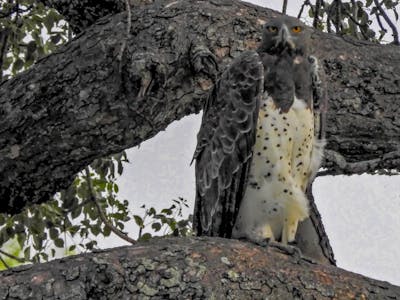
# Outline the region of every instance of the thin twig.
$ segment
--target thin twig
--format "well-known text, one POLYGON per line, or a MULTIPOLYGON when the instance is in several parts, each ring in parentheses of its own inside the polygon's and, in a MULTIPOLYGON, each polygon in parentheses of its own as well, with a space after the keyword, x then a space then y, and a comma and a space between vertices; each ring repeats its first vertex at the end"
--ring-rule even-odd
POLYGON ((65 216, 65 215, 70 213, 86 205, 91 202, 90 198, 89 200, 82 201, 81 203, 76 206, 69 209, 63 209, 62 214, 57 214, 60 216, 65 216))
POLYGON ((347 15, 350 20, 349 22, 348 20, 349 27, 351 31, 353 36, 358 37, 356 38, 361 39, 360 34, 358 30, 358 27, 364 26, 362 25, 357 20, 357 15, 358 11, 356 2, 354 1, 356 0, 351 0, 351 5, 352 11, 350 12, 345 6, 343 7, 346 15, 347 15))
POLYGON ((287 8, 288 0, 283 0, 282 14, 286 14, 287 8))
POLYGON ((0 254, 0 261, 2 262, 6 269, 10 269, 10 267, 6 262, 0 254))
POLYGON ((94 191, 92 185, 89 168, 85 166, 85 174, 88 186, 89 194, 89 195, 91 199, 94 203, 95 204, 99 214, 100 218, 105 225, 115 234, 124 240, 132 244, 136 244, 136 240, 135 240, 131 238, 113 225, 107 218, 94 193, 94 191))
MULTIPOLYGON (((345 13, 345 15, 349 17, 349 18, 353 23, 359 27, 360 27, 360 31, 364 38, 364 39, 368 40, 369 39, 368 37, 362 29, 362 27, 366 25, 361 23, 356 20, 356 11, 353 11, 353 15, 346 7, 343 7, 343 9, 345 13)), ((353 33, 356 38, 360 39, 357 29, 353 33)), ((356 4, 355 4, 354 0, 352 0, 353 9, 356 4)))
POLYGON ((341 0, 336 0, 336 19, 335 21, 336 33, 339 34, 342 32, 341 19, 341 9, 342 5, 341 0))
POLYGON ((3 75, 3 68, 4 58, 5 58, 8 46, 9 29, 5 29, 0 32, 0 82, 2 81, 3 75))
MULTIPOLYGON (((334 22, 331 17, 332 15, 333 8, 334 6, 333 2, 329 4, 328 3, 329 7, 327 11, 327 29, 328 33, 332 33, 331 23, 332 21, 334 22)), ((334 24, 335 26, 335 23, 334 24)))
POLYGON ((375 5, 380 13, 387 23, 391 29, 392 30, 393 42, 391 42, 395 45, 400 45, 399 35, 396 27, 390 19, 382 7, 378 0, 374 0, 375 5))
POLYGON ((383 25, 381 20, 380 15, 376 15, 377 17, 377 21, 382 31, 386 33, 387 31, 387 30, 383 25))
POLYGON ((18 257, 8 253, 0 249, 0 254, 1 254, 8 257, 21 263, 23 263, 28 262, 25 259, 21 258, 18 257))
POLYGON ((321 0, 316 0, 315 8, 315 12, 313 22, 313 27, 316 28, 318 27, 319 21, 319 16, 321 5, 321 0))
POLYGON ((302 5, 298 14, 297 18, 300 19, 304 9, 306 5, 310 5, 310 4, 309 0, 305 0, 302 5))

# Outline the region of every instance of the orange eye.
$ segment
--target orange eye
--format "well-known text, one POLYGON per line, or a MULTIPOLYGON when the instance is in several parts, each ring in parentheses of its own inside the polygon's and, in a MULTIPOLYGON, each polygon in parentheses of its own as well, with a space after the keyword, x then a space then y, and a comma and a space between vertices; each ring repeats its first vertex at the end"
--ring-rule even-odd
POLYGON ((272 33, 276 33, 278 30, 276 26, 268 26, 266 27, 267 31, 268 31, 272 33))
POLYGON ((296 26, 292 27, 292 32, 297 33, 301 32, 302 30, 303 29, 299 26, 296 26))

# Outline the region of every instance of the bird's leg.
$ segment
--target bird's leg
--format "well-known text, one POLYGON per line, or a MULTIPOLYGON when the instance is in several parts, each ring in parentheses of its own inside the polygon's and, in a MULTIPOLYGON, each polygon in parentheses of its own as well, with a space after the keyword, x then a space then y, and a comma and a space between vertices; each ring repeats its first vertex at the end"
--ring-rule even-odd
POLYGON ((261 229, 259 228, 250 232, 247 232, 246 237, 242 237, 238 240, 243 240, 250 241, 258 245, 266 248, 271 241, 275 241, 275 238, 272 230, 270 226, 271 225, 266 225, 261 229))
POLYGON ((295 236, 297 231, 298 223, 299 222, 298 218, 289 218, 285 219, 283 228, 281 238, 283 244, 287 244, 294 241, 295 240, 295 236))
POLYGON ((295 242, 291 242, 290 244, 286 244, 279 242, 275 241, 274 239, 268 238, 263 238, 265 239, 254 240, 252 241, 256 244, 262 247, 268 248, 271 247, 278 249, 280 252, 293 256, 298 259, 302 259, 303 257, 301 250, 297 247, 295 242))

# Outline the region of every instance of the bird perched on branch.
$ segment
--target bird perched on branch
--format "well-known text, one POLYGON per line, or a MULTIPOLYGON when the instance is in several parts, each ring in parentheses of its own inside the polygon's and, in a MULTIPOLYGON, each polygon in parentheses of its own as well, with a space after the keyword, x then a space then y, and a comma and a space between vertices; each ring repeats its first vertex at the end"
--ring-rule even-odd
POLYGON ((296 232, 299 223, 308 217, 308 202, 305 191, 314 178, 321 162, 324 144, 323 133, 324 113, 327 107, 322 77, 322 70, 316 58, 309 54, 310 33, 304 24, 297 19, 282 15, 264 25, 261 45, 257 51, 247 51, 233 61, 214 86, 204 106, 202 123, 198 136, 198 143, 194 154, 196 179, 196 199, 194 215, 194 228, 198 235, 244 238, 256 242, 268 240, 279 241, 286 244, 295 240, 296 232))

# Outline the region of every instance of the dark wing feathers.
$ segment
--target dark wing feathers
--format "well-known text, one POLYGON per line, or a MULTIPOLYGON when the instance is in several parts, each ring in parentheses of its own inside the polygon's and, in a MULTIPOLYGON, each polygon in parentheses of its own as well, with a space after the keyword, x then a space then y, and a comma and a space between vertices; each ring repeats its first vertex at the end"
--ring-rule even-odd
POLYGON ((202 123, 198 136, 198 142, 193 159, 196 159, 196 199, 194 217, 194 227, 198 235, 205 235, 230 237, 241 201, 245 191, 252 154, 252 149, 254 145, 260 97, 262 96, 263 80, 263 67, 257 52, 249 51, 236 58, 217 82, 210 94, 204 108, 202 123))

